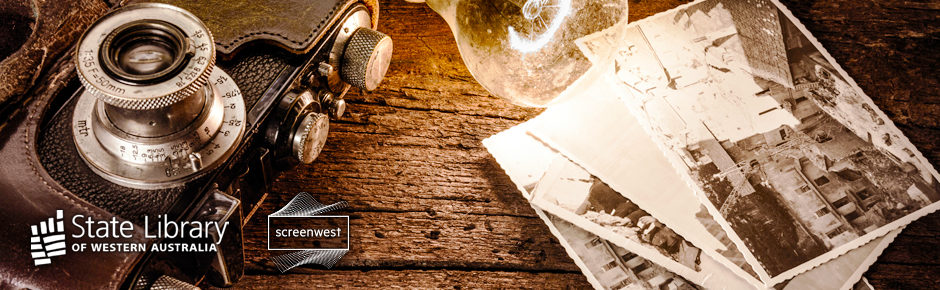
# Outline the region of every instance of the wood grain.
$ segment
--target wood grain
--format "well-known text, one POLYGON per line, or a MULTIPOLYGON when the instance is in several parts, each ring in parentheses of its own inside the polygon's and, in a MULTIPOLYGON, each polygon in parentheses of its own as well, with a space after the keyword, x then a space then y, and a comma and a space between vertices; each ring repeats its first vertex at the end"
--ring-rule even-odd
MULTIPOLYGON (((372 288, 400 287, 471 288, 512 287, 535 288, 589 288, 584 277, 480 143, 482 139, 537 115, 541 110, 517 107, 492 96, 477 84, 463 65, 451 33, 442 19, 423 4, 383 0, 381 29, 395 40, 395 52, 387 77, 377 92, 351 92, 346 117, 331 124, 329 140, 317 162, 280 175, 268 200, 245 229, 248 270, 239 287, 254 288, 357 287, 372 288), (345 200, 350 203, 352 251, 331 270, 309 265, 280 276, 266 259, 271 255, 265 248, 265 217, 301 191, 309 192, 322 202, 345 200)), ((934 2, 841 0, 837 1, 784 1, 788 6, 871 97, 891 117, 936 166, 940 160, 940 96, 937 84, 938 5, 934 2)), ((940 286, 940 215, 933 214, 909 225, 866 275, 878 289, 920 289, 940 286)), ((631 21, 677 6, 681 1, 630 0, 631 21)))
POLYGON ((531 288, 552 289, 587 288, 591 286, 577 273, 543 273, 484 271, 439 270, 331 270, 301 271, 297 274, 289 274, 277 276, 255 275, 245 277, 239 285, 247 288, 262 289, 337 288, 366 288, 370 289, 415 288, 470 289, 489 288, 512 289, 527 289, 531 288), (270 283, 271 280, 281 280, 278 284, 270 283))

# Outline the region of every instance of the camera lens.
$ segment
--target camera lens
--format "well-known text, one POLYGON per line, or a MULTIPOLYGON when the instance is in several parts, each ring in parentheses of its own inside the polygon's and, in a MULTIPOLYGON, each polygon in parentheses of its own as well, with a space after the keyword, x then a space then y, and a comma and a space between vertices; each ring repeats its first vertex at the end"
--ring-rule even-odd
POLYGON ((92 170, 105 179, 124 186, 141 189, 155 189, 179 186, 224 163, 236 150, 246 128, 244 101, 233 78, 214 66, 215 58, 214 42, 208 27, 191 13, 171 5, 156 3, 140 3, 128 5, 105 15, 89 28, 79 41, 75 56, 77 74, 84 88, 73 112, 73 136, 77 150, 92 170))
POLYGON ((175 53, 165 42, 156 41, 150 42, 145 40, 135 39, 135 42, 128 45, 117 53, 117 57, 118 67, 127 73, 135 75, 153 75, 171 66, 175 53))
POLYGON ((159 20, 139 20, 125 25, 115 30, 102 44, 100 59, 108 73, 122 81, 132 84, 146 84, 161 81, 174 74, 185 61, 188 44, 182 32, 174 25, 159 20))

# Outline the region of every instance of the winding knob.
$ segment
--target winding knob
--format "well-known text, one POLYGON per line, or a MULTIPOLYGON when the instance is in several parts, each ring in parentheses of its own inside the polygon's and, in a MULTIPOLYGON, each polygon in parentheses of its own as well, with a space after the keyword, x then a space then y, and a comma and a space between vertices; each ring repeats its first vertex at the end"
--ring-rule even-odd
POLYGON ((351 34, 344 49, 340 74, 343 80, 353 86, 366 90, 372 90, 376 88, 384 77, 389 65, 393 46, 391 38, 381 32, 365 27, 360 27, 351 34))
POLYGON ((291 139, 291 150, 295 157, 303 164, 310 164, 318 157, 326 141, 329 129, 329 118, 326 114, 310 112, 306 114, 298 126, 295 130, 291 139))

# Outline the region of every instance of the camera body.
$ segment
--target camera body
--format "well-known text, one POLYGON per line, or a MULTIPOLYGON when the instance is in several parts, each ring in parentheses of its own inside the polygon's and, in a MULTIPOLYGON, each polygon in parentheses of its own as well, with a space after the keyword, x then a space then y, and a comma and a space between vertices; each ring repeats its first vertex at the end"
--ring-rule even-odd
MULTIPOLYGON (((224 234, 210 236, 218 250, 197 252, 159 251, 99 253, 67 253, 49 266, 40 266, 37 275, 3 274, 24 285, 71 286, 82 288, 155 288, 204 282, 217 287, 231 286, 244 272, 244 253, 240 230, 259 206, 278 171, 313 162, 325 143, 330 119, 341 118, 345 109, 344 94, 353 86, 366 90, 374 89, 385 74, 391 53, 391 39, 375 30, 378 10, 376 1, 335 0, 325 1, 262 1, 250 4, 221 1, 170 1, 166 3, 130 3, 98 19, 75 44, 74 58, 55 67, 50 81, 66 83, 63 89, 35 94, 22 118, 15 118, 2 129, 7 142, 0 150, 0 157, 12 160, 0 177, 0 201, 27 204, 4 216, 33 223, 32 219, 64 210, 67 216, 91 216, 101 220, 113 217, 134 223, 135 241, 144 243, 193 242, 193 238, 146 240, 139 237, 158 220, 229 223, 224 234), (251 6, 267 4, 269 9, 253 11, 251 6), (71 281, 59 281, 64 273, 71 273, 71 281), (310 9, 289 9, 298 5, 308 5, 310 9), (29 279, 46 280, 40 284, 30 284, 29 279), (14 140, 27 146, 10 146, 14 140)), ((78 237, 70 243, 88 242, 78 237)), ((68 236, 76 230, 65 229, 68 236)))

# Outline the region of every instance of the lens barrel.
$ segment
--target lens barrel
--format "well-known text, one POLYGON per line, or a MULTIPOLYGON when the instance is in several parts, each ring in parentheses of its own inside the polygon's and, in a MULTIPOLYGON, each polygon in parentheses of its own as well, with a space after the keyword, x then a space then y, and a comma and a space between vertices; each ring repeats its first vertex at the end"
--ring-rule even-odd
POLYGON ((73 116, 73 136, 79 153, 93 171, 107 180, 132 188, 155 189, 179 186, 222 164, 236 149, 245 130, 245 107, 240 92, 231 77, 215 67, 215 47, 211 34, 199 19, 185 10, 166 4, 146 3, 126 6, 99 19, 80 39, 76 55, 77 72, 85 90, 78 99, 73 116))

